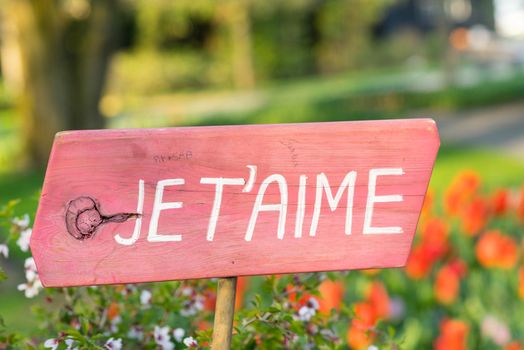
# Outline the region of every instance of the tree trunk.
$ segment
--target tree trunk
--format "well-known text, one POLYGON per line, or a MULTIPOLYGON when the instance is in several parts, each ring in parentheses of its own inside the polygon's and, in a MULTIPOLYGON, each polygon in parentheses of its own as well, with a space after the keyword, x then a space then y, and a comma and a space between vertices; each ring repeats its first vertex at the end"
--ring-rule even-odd
POLYGON ((233 80, 236 88, 243 89, 249 89, 255 87, 255 77, 252 48, 252 43, 251 22, 249 4, 248 0, 234 0, 230 2, 230 17, 229 15, 230 25, 232 50, 233 80))
POLYGON ((109 60, 115 44, 117 1, 96 0, 80 2, 85 7, 67 8, 64 2, 53 0, 9 0, 4 8, 4 20, 12 21, 20 59, 20 85, 19 104, 24 118, 23 136, 26 153, 35 166, 45 166, 54 136, 60 130, 102 128, 105 122, 99 112, 98 106, 104 83, 109 60))

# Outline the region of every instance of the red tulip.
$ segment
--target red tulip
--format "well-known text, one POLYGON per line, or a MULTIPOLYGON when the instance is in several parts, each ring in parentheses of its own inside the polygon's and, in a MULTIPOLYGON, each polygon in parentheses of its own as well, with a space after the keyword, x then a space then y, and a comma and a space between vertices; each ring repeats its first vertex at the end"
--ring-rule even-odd
POLYGON ((492 195, 491 200, 491 204, 493 212, 496 215, 501 215, 505 214, 508 208, 509 204, 509 194, 507 190, 503 189, 499 189, 492 195))
POLYGON ((408 260, 406 267, 406 272, 409 277, 416 280, 421 279, 427 276, 432 268, 433 262, 430 256, 427 251, 426 247, 422 245, 413 248, 408 260))
POLYGON ((421 243, 424 247, 425 252, 433 262, 440 258, 448 251, 449 247, 448 240, 449 228, 447 224, 442 220, 437 218, 432 218, 425 223, 422 227, 421 234, 421 243))
POLYGON ((440 333, 439 337, 435 340, 434 345, 434 350, 467 350, 467 337, 469 330, 468 326, 462 321, 458 320, 444 320, 440 326, 440 333))
POLYGON ((520 192, 520 198, 519 203, 517 209, 518 216, 523 220, 524 220, 524 186, 523 186, 520 192))

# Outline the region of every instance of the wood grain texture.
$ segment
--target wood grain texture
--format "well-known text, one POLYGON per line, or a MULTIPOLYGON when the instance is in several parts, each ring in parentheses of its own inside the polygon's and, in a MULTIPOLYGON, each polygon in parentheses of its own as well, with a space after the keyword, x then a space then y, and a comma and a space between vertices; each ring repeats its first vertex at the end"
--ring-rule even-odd
MULTIPOLYGON (((31 240, 31 248, 44 286, 71 286, 281 273, 391 267, 403 266, 406 262, 439 145, 437 127, 431 119, 379 121, 153 129, 77 131, 59 133, 55 140, 47 171, 31 240), (288 200, 282 240, 277 235, 280 212, 261 210, 256 221, 251 241, 245 239, 257 195, 263 180, 277 173, 286 181, 288 200), (346 200, 349 191, 344 190, 336 210, 331 211, 325 192, 321 192, 320 209, 316 236, 309 236, 316 200, 317 176, 323 173, 328 180, 334 197, 346 174, 356 172, 352 210, 351 234, 346 234, 346 200), (370 169, 401 168, 404 174, 396 176, 377 176, 375 196, 402 195, 402 201, 393 203, 375 203, 371 222, 374 227, 400 227, 403 233, 363 234, 364 220, 367 206, 370 169), (181 202, 182 208, 160 210, 157 233, 164 235, 180 235, 181 241, 155 242, 147 240, 158 181, 167 179, 184 179, 184 184, 165 186, 162 203, 181 202), (214 184, 201 183, 202 178, 232 178, 249 180, 251 170, 247 165, 256 166, 256 178, 252 189, 239 185, 225 185, 213 240, 209 241, 206 237, 216 193, 214 184), (306 176, 302 237, 294 237, 301 175, 306 176), (131 237, 138 218, 141 222, 140 236, 133 245, 121 245, 114 236, 131 237), (139 180, 143 181, 143 212, 138 216, 139 180)), ((271 182, 261 201, 265 205, 281 203, 282 198, 277 182, 271 182)))

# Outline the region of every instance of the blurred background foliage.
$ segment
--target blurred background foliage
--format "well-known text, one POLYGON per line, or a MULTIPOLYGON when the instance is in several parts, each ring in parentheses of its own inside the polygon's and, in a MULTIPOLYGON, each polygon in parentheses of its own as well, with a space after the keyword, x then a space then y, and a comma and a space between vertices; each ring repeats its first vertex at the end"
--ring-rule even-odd
POLYGON ((505 101, 521 97, 522 50, 506 37, 502 38, 496 24, 497 7, 493 0, 292 0, 286 1, 212 0, 121 0, 109 2, 98 0, 5 0, 2 6, 1 28, 2 32, 0 110, 2 141, 0 168, 4 171, 18 165, 44 167, 54 135, 58 130, 110 127, 161 126, 193 124, 374 118, 404 115, 406 111, 433 107, 448 109, 505 101), (498 88, 487 88, 486 81, 500 84, 498 88))

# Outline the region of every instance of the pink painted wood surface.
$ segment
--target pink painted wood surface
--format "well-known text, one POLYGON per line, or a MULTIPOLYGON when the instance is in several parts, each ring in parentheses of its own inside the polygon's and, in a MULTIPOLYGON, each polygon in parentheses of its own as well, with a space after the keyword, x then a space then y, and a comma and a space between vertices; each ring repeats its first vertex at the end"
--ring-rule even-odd
MULTIPOLYGON (((406 262, 439 145, 439 138, 435 123, 430 119, 245 126, 201 127, 154 129, 77 131, 59 133, 54 142, 31 240, 31 248, 44 286, 67 286, 124 283, 198 278, 404 266, 406 262), (97 200, 99 213, 108 217, 117 213, 137 213, 139 180, 144 180, 144 200, 140 238, 133 245, 120 245, 114 236, 131 237, 137 217, 118 216, 98 226, 91 237, 79 240, 66 228, 66 216, 81 214, 85 199, 69 204, 75 198, 88 197, 97 200), (284 238, 278 240, 279 211, 260 211, 250 242, 245 237, 257 194, 263 180, 273 174, 281 174, 287 182, 288 200, 284 238), (309 236, 315 202, 317 174, 325 173, 334 196, 349 171, 356 171, 350 236, 345 234, 347 189, 343 194, 336 210, 331 211, 323 192, 316 236, 309 236), (401 227, 403 233, 363 234, 363 227, 368 195, 369 171, 378 168, 402 168, 404 174, 399 176, 378 176, 376 183, 376 196, 402 195, 402 202, 374 204, 372 225, 378 227, 390 226, 401 227), (182 241, 152 242, 147 240, 157 181, 176 178, 185 179, 185 184, 165 187, 162 202, 183 202, 182 208, 161 210, 158 225, 158 234, 181 235, 182 241), (203 177, 243 178, 248 182, 250 171, 247 165, 257 166, 256 180, 250 192, 242 192, 245 186, 225 185, 213 242, 206 239, 215 193, 215 185, 199 183, 203 177), (300 175, 307 175, 302 238, 294 237, 300 175)), ((262 204, 279 204, 281 197, 277 183, 270 183, 262 204)))

